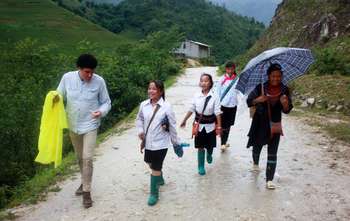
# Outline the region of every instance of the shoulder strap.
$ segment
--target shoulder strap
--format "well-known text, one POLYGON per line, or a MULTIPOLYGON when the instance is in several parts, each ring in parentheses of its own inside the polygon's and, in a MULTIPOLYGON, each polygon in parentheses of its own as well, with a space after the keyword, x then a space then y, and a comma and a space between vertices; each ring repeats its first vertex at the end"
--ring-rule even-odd
POLYGON ((154 111, 153 110, 153 114, 148 125, 145 133, 145 138, 147 134, 150 126, 156 114, 160 107, 160 106, 158 103, 154 111))
POLYGON ((221 96, 220 98, 220 102, 221 102, 230 90, 236 81, 237 81, 238 77, 237 75, 235 79, 231 81, 230 85, 229 85, 221 96))
POLYGON ((206 97, 202 112, 200 115, 198 122, 199 124, 202 119, 204 112, 211 97, 211 95, 207 96, 209 97, 206 97))

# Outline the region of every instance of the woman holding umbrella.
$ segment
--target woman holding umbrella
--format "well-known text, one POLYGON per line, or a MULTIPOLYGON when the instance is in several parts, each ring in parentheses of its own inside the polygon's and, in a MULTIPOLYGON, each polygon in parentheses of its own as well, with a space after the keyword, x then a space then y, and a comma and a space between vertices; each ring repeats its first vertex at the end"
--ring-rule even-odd
POLYGON ((288 114, 293 107, 290 94, 288 87, 282 83, 283 71, 280 65, 275 63, 276 64, 271 64, 267 70, 268 80, 266 83, 258 85, 249 95, 247 101, 248 107, 255 106, 256 110, 254 115, 249 133, 249 139, 247 147, 253 146, 253 151, 252 155, 254 164, 253 167, 254 170, 259 170, 259 158, 263 145, 267 145, 267 150, 268 154, 266 172, 266 187, 269 189, 275 189, 275 184, 271 181, 273 181, 277 160, 277 152, 281 135, 283 135, 281 120, 282 120, 282 112, 288 114))
POLYGON ((288 87, 286 85, 291 81, 303 75, 315 60, 310 49, 296 48, 280 47, 265 51, 260 54, 249 61, 242 72, 236 85, 236 89, 248 96, 247 103, 249 107, 255 107, 255 112, 253 116, 252 124, 248 135, 249 139, 247 147, 253 146, 253 153, 254 169, 258 170, 259 157, 263 145, 268 145, 268 158, 266 172, 267 189, 274 189, 275 187, 272 181, 273 180, 277 161, 277 153, 280 137, 283 134, 281 121, 282 119, 281 113, 289 113, 293 107, 288 87))

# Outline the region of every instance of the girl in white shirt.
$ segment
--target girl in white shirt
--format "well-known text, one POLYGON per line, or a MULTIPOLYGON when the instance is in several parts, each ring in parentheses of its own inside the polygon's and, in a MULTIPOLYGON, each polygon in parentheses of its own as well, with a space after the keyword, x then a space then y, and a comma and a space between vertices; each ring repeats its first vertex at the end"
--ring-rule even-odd
POLYGON ((235 64, 230 61, 225 64, 226 73, 222 76, 218 82, 216 87, 216 91, 220 99, 222 115, 222 125, 221 148, 222 153, 230 146, 227 142, 229 135, 230 127, 234 125, 236 116, 237 108, 238 101, 237 96, 239 92, 235 89, 235 85, 238 77, 235 71, 235 64))
POLYGON ((164 85, 162 81, 156 80, 149 83, 148 91, 149 99, 142 102, 136 119, 136 126, 138 131, 138 135, 141 140, 143 140, 145 145, 141 147, 141 153, 143 153, 143 149, 145 149, 144 160, 152 170, 150 185, 150 195, 147 204, 151 206, 157 203, 159 196, 159 185, 164 185, 164 181, 162 171, 163 162, 167 153, 168 147, 173 144, 175 152, 180 158, 183 155, 178 152, 180 147, 182 149, 179 138, 177 136, 175 115, 169 103, 165 101, 164 85), (151 119, 154 114, 154 117, 151 121, 151 119))
POLYGON ((210 165, 212 162, 212 158, 213 148, 216 147, 216 135, 221 135, 221 119, 220 102, 218 98, 212 91, 213 83, 212 76, 205 73, 200 76, 200 83, 201 91, 195 95, 191 105, 190 109, 181 123, 181 127, 185 127, 186 122, 191 115, 195 112, 195 122, 199 122, 199 127, 197 136, 195 136, 195 146, 198 150, 197 156, 198 162, 198 172, 201 176, 206 174, 205 167, 205 148, 207 151, 207 161, 210 165), (207 104, 204 110, 204 107, 206 102, 207 104))

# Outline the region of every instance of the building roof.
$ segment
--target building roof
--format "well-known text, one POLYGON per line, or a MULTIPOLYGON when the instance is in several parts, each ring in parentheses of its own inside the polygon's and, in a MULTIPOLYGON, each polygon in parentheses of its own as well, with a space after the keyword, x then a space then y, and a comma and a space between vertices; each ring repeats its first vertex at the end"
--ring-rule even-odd
POLYGON ((206 47, 212 47, 208 45, 200 42, 190 40, 186 40, 188 41, 195 44, 206 47))

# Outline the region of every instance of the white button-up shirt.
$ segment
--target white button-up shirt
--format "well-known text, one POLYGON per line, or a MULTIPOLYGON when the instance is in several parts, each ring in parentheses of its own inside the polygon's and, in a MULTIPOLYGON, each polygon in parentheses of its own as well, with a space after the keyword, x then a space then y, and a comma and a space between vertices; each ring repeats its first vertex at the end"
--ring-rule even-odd
POLYGON ((89 82, 82 80, 79 75, 79 71, 72 71, 64 74, 57 89, 57 90, 63 97, 66 102, 66 110, 68 118, 69 129, 75 133, 80 134, 84 134, 90 131, 97 129, 100 125, 101 118, 93 118, 92 113, 96 111, 100 111, 103 117, 108 113, 111 108, 111 102, 104 79, 96 74, 94 74, 89 82))
MULTIPOLYGON (((189 112, 190 111, 194 113, 202 114, 203 109, 205 101, 208 96, 212 96, 211 97, 205 109, 203 114, 206 115, 213 115, 213 114, 217 116, 221 114, 220 103, 218 96, 211 90, 207 95, 205 95, 201 92, 196 93, 193 99, 190 108, 189 112)), ((199 131, 202 131, 204 127, 207 133, 208 133, 214 130, 215 130, 215 123, 211 123, 209 124, 200 124, 199 127, 199 131)))
MULTIPOLYGON (((230 108, 237 106, 238 102, 237 96, 238 94, 239 93, 237 89, 235 89, 235 85, 237 84, 238 80, 237 80, 225 96, 221 102, 221 105, 225 107, 232 107, 230 108)), ((227 77, 227 74, 226 74, 219 79, 219 80, 216 85, 216 93, 218 94, 219 98, 220 99, 222 95, 225 91, 227 87, 231 84, 232 80, 227 80, 222 84, 225 78, 225 75, 226 75, 227 77)), ((236 78, 238 78, 237 76, 236 78)))
MULTIPOLYGON (((176 126, 176 120, 174 111, 172 109, 171 105, 162 98, 156 103, 161 106, 160 107, 151 123, 148 131, 146 137, 145 149, 152 150, 157 150, 166 149, 173 144, 180 144, 180 140, 177 135, 176 126), (167 116, 169 123, 169 132, 165 131, 162 126, 162 122, 167 116)), ((138 134, 145 133, 150 121, 154 111, 156 105, 152 106, 150 99, 143 101, 140 105, 139 111, 137 115, 136 121, 136 125, 138 134)))

